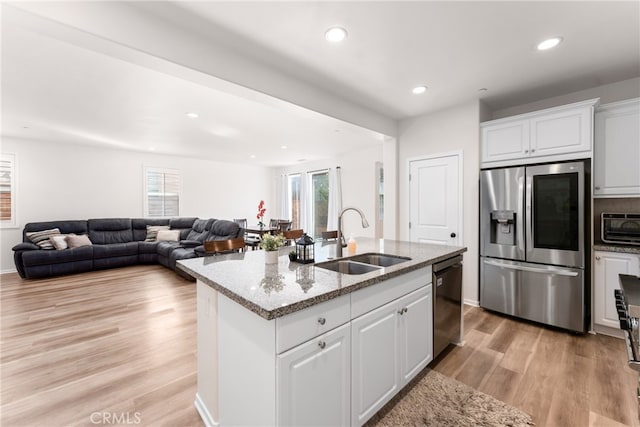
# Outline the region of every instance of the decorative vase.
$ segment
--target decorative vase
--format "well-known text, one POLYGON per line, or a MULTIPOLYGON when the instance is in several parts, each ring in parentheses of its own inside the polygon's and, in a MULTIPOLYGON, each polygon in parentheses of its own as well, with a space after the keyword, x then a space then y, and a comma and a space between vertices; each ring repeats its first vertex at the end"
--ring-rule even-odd
POLYGON ((278 256, 279 254, 277 250, 273 251, 265 251, 265 263, 270 264, 274 264, 278 262, 278 256))

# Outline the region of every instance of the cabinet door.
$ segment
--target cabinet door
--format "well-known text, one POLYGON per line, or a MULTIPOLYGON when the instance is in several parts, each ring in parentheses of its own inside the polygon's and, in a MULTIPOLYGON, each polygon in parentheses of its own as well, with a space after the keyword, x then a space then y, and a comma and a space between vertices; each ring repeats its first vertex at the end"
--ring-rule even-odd
POLYGON ((483 125, 482 130, 482 162, 492 162, 505 160, 518 159, 528 156, 529 148, 529 124, 528 120, 514 120, 502 123, 483 125))
POLYGON ((619 324, 617 312, 615 305, 614 290, 620 288, 618 274, 624 274, 639 275, 640 256, 631 254, 608 252, 595 252, 594 275, 594 323, 614 328, 619 328, 619 324))
POLYGON ((405 385, 431 361, 433 357, 433 303, 431 291, 433 286, 429 285, 410 294, 399 300, 400 324, 401 337, 400 341, 401 367, 401 386, 405 385))
POLYGON ((593 110, 590 106, 559 111, 555 113, 541 115, 532 117, 530 122, 531 132, 530 156, 545 156, 581 152, 590 152, 592 144, 592 124, 593 110))
MULTIPOLYGON (((277 356, 277 418, 279 426, 348 426, 350 422, 351 367, 350 342, 350 325, 346 324, 277 356)), ((250 383, 242 386, 251 387, 250 383)))
POLYGON ((634 100, 630 102, 619 103, 609 106, 602 106, 595 116, 594 167, 594 195, 625 195, 640 196, 640 138, 640 100, 634 100))
POLYGON ((353 320, 351 324, 352 340, 352 425, 359 426, 365 422, 396 394, 400 390, 399 377, 399 343, 398 306, 394 301, 353 320))

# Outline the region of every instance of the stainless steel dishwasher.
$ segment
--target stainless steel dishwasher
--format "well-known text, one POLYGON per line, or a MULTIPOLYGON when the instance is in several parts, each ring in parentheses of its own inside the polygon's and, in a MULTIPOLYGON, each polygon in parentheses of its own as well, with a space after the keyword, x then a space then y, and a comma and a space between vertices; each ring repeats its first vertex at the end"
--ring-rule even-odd
POLYGON ((437 263, 433 265, 433 279, 435 296, 434 299, 434 359, 447 347, 449 343, 460 343, 462 308, 462 256, 459 255, 437 263))

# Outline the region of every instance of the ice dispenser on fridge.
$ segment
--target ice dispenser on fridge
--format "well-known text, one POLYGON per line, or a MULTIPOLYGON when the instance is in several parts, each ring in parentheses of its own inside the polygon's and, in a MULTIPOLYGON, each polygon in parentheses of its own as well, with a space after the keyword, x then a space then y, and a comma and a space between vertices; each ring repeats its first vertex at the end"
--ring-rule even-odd
POLYGON ((504 210, 494 210, 490 212, 491 225, 490 223, 490 235, 491 243, 497 244, 512 245, 516 245, 516 225, 515 218, 516 214, 514 211, 504 210))

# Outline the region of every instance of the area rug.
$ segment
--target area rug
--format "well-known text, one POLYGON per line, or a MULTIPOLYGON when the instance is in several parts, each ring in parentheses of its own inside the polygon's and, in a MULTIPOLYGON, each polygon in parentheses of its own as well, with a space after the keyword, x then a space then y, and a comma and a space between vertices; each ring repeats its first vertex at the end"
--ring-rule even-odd
POLYGON ((415 380, 370 420, 366 423, 366 427, 428 426, 475 427, 479 426, 492 427, 506 426, 513 427, 522 427, 534 425, 530 416, 522 411, 457 381, 429 369, 415 380))

